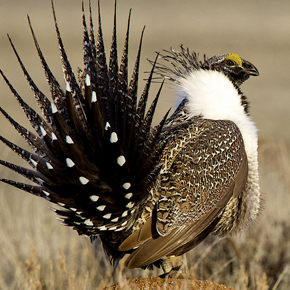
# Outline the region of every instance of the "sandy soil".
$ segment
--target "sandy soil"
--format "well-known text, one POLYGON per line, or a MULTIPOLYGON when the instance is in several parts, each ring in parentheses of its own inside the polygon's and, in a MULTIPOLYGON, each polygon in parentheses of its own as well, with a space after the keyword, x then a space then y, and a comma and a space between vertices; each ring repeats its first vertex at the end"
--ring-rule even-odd
POLYGON ((203 280, 205 281, 186 279, 174 279, 170 278, 166 279, 151 277, 149 278, 145 278, 129 279, 121 283, 115 284, 109 287, 104 288, 98 290, 120 290, 124 289, 137 290, 158 289, 175 290, 185 289, 190 290, 234 290, 234 288, 230 288, 220 284, 212 283, 214 282, 203 280))

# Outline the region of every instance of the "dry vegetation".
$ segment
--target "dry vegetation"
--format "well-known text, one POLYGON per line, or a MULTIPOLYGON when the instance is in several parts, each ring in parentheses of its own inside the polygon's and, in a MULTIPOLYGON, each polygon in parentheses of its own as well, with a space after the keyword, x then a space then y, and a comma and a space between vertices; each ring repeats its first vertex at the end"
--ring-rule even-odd
MULTIPOLYGON (((91 245, 88 238, 79 236, 71 229, 60 226, 54 215, 48 208, 46 202, 6 186, 1 186, 0 201, 1 206, 0 217, 1 222, 0 235, 0 289, 94 289, 107 286, 127 278, 153 276, 160 275, 160 270, 149 271, 124 269, 121 264, 114 274, 99 244, 91 245)), ((236 237, 228 239, 220 240, 215 237, 211 237, 195 249, 187 254, 185 260, 185 271, 192 277, 209 280, 238 289, 289 289, 290 277, 290 218, 290 186, 289 182, 290 168, 290 153, 284 143, 276 143, 260 142, 260 169, 262 189, 267 200, 265 208, 258 221, 251 229, 236 237)), ((7 158, 11 159, 11 153, 7 153, 7 158)))
MULTIPOLYGON (((230 51, 239 53, 257 66, 261 73, 260 77, 247 83, 243 89, 250 98, 252 115, 263 135, 268 137, 260 142, 259 150, 261 185, 266 201, 264 210, 256 224, 244 233, 236 237, 221 240, 215 237, 210 237, 195 249, 186 255, 184 262, 186 273, 195 278, 210 280, 238 289, 256 289, 260 290, 273 289, 289 290, 290 280, 290 145, 282 140, 289 140, 289 130, 284 130, 289 123, 289 39, 289 1, 256 1, 223 2, 228 4, 226 13, 219 1, 169 1, 138 1, 122 1, 118 5, 119 19, 123 21, 118 32, 123 37, 129 8, 133 8, 133 22, 139 24, 131 29, 131 39, 134 46, 138 45, 138 39, 143 25, 147 23, 142 60, 148 57, 153 60, 155 50, 167 49, 171 46, 176 47, 181 44, 210 55, 230 51), (206 11, 208 17, 205 19, 201 11, 206 11), (214 25, 219 29, 218 34, 214 29, 214 25), (162 21, 159 12, 163 10, 162 21), (172 14, 177 21, 172 22, 172 14), (282 57, 272 57, 275 54, 282 57)), ((0 289, 48 290, 63 289, 95 289, 107 286, 127 278, 155 276, 162 274, 160 270, 149 271, 124 269, 121 264, 114 273, 99 244, 91 245, 88 238, 79 236, 75 231, 60 225, 55 216, 48 208, 49 204, 45 201, 5 185, 0 184, 0 289)), ((26 12, 30 15, 43 50, 53 71, 57 73, 57 79, 62 79, 49 1, 2 1, 0 12, 0 66, 27 101, 31 94, 16 62, 5 35, 9 32, 30 72, 38 85, 48 91, 26 23, 26 12)), ((61 30, 74 69, 82 63, 80 1, 70 1, 70 10, 66 7, 67 1, 55 1, 61 30), (78 19, 68 24, 67 19, 78 19)), ((23 122, 24 116, 2 80, 0 86, 1 106, 23 122)), ((109 29, 104 33, 110 43, 113 4, 102 0, 103 13, 108 13, 109 17, 103 16, 103 28, 109 29)), ((22 144, 13 130, 2 117, 1 121, 1 134, 20 145, 22 144)), ((0 144, 1 158, 23 165, 15 154, 0 144)), ((165 111, 173 104, 164 90, 158 107, 165 111)), ((0 166, 0 177, 20 180, 20 178, 0 166)), ((29 104, 36 104, 30 98, 29 104)), ((131 47, 131 51, 135 53, 136 49, 131 47)))

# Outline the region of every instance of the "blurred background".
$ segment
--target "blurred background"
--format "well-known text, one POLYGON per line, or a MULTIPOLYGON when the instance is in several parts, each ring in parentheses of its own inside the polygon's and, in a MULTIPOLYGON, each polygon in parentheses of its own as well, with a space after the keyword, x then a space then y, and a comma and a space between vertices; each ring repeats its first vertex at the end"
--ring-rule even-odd
MULTIPOLYGON (((259 130, 261 188, 267 203, 257 226, 229 242, 235 244, 233 255, 223 261, 224 276, 204 266, 201 271, 194 268, 198 278, 209 279, 209 272, 218 281, 241 290, 245 286, 255 290, 260 285, 266 289, 275 285, 282 287, 290 282, 289 263, 289 218, 290 214, 289 181, 290 167, 289 163, 290 87, 290 4, 289 0, 271 1, 267 0, 245 1, 222 0, 196 1, 148 0, 144 1, 128 0, 119 0, 117 4, 117 31, 119 51, 122 51, 129 9, 132 8, 130 35, 130 67, 133 67, 142 29, 146 25, 141 58, 141 72, 149 71, 151 67, 146 59, 154 59, 156 51, 173 48, 177 51, 181 44, 198 53, 202 59, 204 54, 210 57, 216 54, 232 52, 253 63, 259 69, 260 77, 252 77, 241 87, 250 102, 250 113, 259 130), (246 273, 242 281, 233 278, 242 274, 229 278, 229 265, 246 273), (246 257, 236 252, 252 253, 246 257)), ((91 259, 91 246, 86 238, 78 238, 76 233, 58 225, 53 214, 47 209, 48 203, 0 183, 0 257, 1 289, 17 287, 19 281, 28 281, 32 274, 37 281, 38 266, 42 269, 49 269, 49 277, 39 279, 41 286, 44 280, 57 281, 53 273, 54 261, 60 261, 58 265, 65 265, 61 252, 74 238, 76 244, 68 251, 83 257, 79 249, 84 247, 88 249, 87 259, 91 259), (40 259, 45 265, 40 267, 40 259)), ((65 89, 52 14, 50 0, 0 0, 0 67, 18 92, 32 107, 37 108, 35 102, 7 38, 8 33, 33 79, 42 91, 49 96, 49 90, 33 42, 27 22, 28 13, 41 48, 52 71, 65 89)), ((63 41, 73 69, 82 68, 82 22, 81 1, 71 0, 54 0, 57 18, 63 41)), ((0 106, 18 121, 30 127, 23 113, 2 78, 0 84, 0 106)), ((101 1, 101 12, 103 31, 107 52, 110 45, 113 20, 114 0, 101 1)), ((158 106, 158 115, 156 121, 175 103, 174 88, 171 84, 167 83, 162 93, 158 106)), ((3 136, 20 145, 25 146, 21 139, 4 118, 0 116, 0 131, 3 136)), ((23 165, 16 155, 0 143, 0 158, 23 165)), ((0 177, 22 180, 1 166, 0 177)), ((88 267, 86 271, 77 267, 74 271, 82 277, 92 277, 88 273, 93 270, 88 267)), ((91 0, 95 26, 97 26, 97 1, 91 0)), ((109 265, 102 254, 98 254, 105 268, 109 265)), ((96 281, 86 285, 99 286, 100 279, 95 277, 96 281)), ((152 98, 159 86, 154 85, 151 92, 152 98)), ((191 260, 192 265, 199 257, 198 250, 194 252, 198 257, 191 260)), ((84 1, 88 19, 88 1, 84 1)), ((144 85, 144 81, 139 81, 140 92, 144 85)), ((206 252, 201 246, 200 255, 206 252)), ((114 281, 109 278, 104 284, 114 281)), ((142 74, 140 78, 145 78, 147 74, 142 74)), ((102 267, 94 264, 89 267, 102 267)), ((225 248, 232 248, 226 244, 225 248)))

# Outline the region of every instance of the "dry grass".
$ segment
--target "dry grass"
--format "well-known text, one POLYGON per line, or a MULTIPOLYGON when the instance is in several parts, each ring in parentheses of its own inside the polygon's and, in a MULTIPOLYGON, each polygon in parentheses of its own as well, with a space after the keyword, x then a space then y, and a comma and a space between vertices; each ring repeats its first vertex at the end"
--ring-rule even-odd
MULTIPOLYGON (((262 75, 254 80, 250 80, 242 87, 251 100, 251 112, 261 131, 260 135, 268 137, 259 144, 261 187, 266 199, 265 208, 257 224, 240 236, 223 240, 211 237, 195 249, 186 255, 185 266, 188 274, 197 278, 210 280, 238 289, 289 289, 290 279, 290 180, 290 158, 289 145, 280 140, 290 140, 288 130, 284 130, 290 119, 289 108, 289 13, 289 1, 240 1, 232 5, 232 1, 222 1, 226 6, 220 5, 221 1, 122 1, 118 2, 118 11, 120 43, 123 36, 129 8, 133 8, 131 35, 131 51, 135 54, 142 25, 147 24, 142 60, 148 57, 153 60, 155 50, 167 49, 172 45, 175 49, 181 43, 197 51, 206 52, 209 56, 228 51, 236 52, 256 64, 262 75)), ((59 225, 53 213, 49 211, 47 202, 2 184, 0 190, 0 289, 50 289, 97 289, 128 278, 144 276, 155 276, 161 274, 160 270, 149 271, 124 269, 121 264, 114 274, 99 244, 91 245, 88 238, 78 236, 76 232, 59 225)), ((1 67, 29 104, 35 104, 6 38, 6 33, 9 32, 32 76, 41 89, 48 91, 26 23, 26 12, 30 15, 41 45, 52 69, 58 79, 62 79, 49 1, 25 1, 15 0, 1 2, 0 17, 0 33, 1 67)), ((81 28, 80 0, 70 1, 70 9, 67 9, 67 1, 55 1, 60 27, 74 69, 82 63, 81 46, 82 33, 81 28), (68 23, 67 19, 78 19, 68 23)), ((0 105, 22 123, 24 119, 22 112, 17 106, 5 84, 1 80, 0 105)), ((103 28, 107 43, 110 44, 113 1, 102 1, 103 28)), ((165 112, 173 103, 169 88, 165 88, 161 97, 159 108, 165 112)), ((11 134, 11 129, 2 117, 1 121, 1 134, 21 145, 16 133, 11 134)), ((19 164, 19 158, 1 144, 1 158, 19 164)), ((5 178, 20 179, 0 166, 0 176, 5 178)), ((150 67, 143 62, 142 72, 150 67)), ((93 11, 97 11, 93 2, 93 11)))
MULTIPOLYGON (((94 289, 107 286, 127 278, 160 275, 160 270, 149 271, 124 269, 121 264, 114 274, 99 244, 91 245, 88 238, 78 236, 76 232, 59 225, 54 214, 48 210, 46 202, 6 186, 1 186, 0 201, 1 207, 0 218, 1 222, 0 235, 0 289, 94 289)), ((195 249, 187 254, 185 260, 185 267, 188 274, 199 279, 206 279, 238 289, 288 289, 290 281, 290 223, 289 219, 290 213, 289 175, 290 153, 284 143, 276 143, 260 142, 260 164, 261 184, 266 199, 265 208, 257 223, 249 230, 237 237, 220 240, 215 237, 211 237, 195 249)))

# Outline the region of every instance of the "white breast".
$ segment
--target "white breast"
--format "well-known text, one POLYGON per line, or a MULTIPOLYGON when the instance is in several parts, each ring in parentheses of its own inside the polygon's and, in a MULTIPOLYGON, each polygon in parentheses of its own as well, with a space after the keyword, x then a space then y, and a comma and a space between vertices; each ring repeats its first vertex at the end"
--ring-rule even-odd
POLYGON ((257 129, 254 123, 248 115, 244 112, 244 108, 241 104, 241 99, 239 93, 232 83, 223 73, 209 70, 198 70, 191 72, 187 77, 178 79, 178 94, 182 97, 188 98, 187 108, 190 114, 189 118, 194 116, 201 115, 206 119, 221 120, 231 120, 238 126, 242 134, 248 159, 248 167, 249 169, 248 180, 244 197, 247 200, 245 212, 245 222, 248 226, 257 216, 260 208, 260 194, 258 168, 258 157, 257 150, 258 142, 257 129))
POLYGON ((220 120, 231 120, 238 126, 242 134, 245 144, 246 151, 248 156, 254 154, 257 150, 257 143, 258 139, 257 134, 257 129, 254 123, 248 115, 244 112, 244 108, 241 104, 240 95, 232 83, 223 73, 210 70, 197 70, 192 72, 184 78, 178 80, 179 82, 178 90, 180 95, 188 99, 187 107, 190 114, 190 117, 200 115, 207 119, 220 120))

